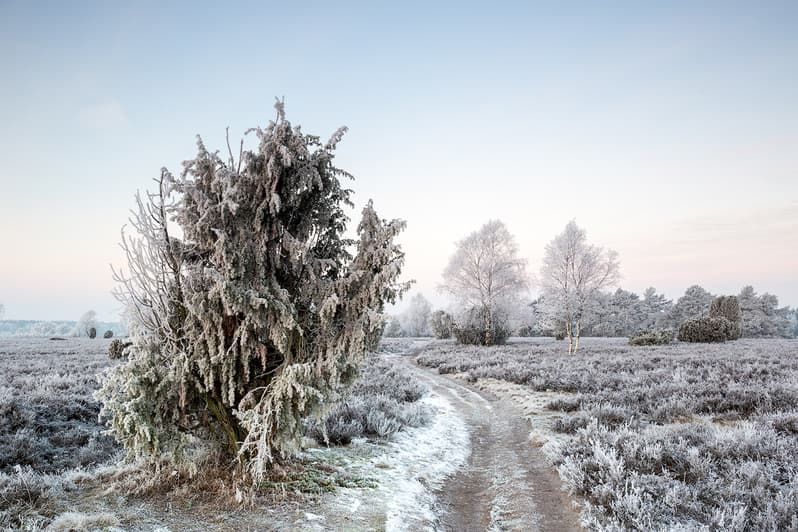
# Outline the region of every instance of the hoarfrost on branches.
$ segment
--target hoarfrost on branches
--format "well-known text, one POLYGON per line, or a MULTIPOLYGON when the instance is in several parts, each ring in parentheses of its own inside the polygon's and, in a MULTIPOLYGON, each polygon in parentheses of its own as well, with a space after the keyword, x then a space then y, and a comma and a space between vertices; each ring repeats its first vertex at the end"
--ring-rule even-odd
POLYGON ((585 229, 580 229, 572 219, 567 225, 564 231, 547 245, 540 273, 541 284, 545 303, 542 309, 553 328, 563 327, 568 341, 568 352, 573 353, 578 351, 583 322, 596 312, 596 303, 602 289, 615 285, 619 277, 619 265, 616 252, 588 244, 585 229))
POLYGON ((122 245, 128 260, 128 273, 116 271, 117 296, 126 306, 132 345, 127 350, 129 361, 108 371, 98 395, 114 435, 134 456, 180 453, 189 441, 202 441, 225 458, 240 457, 258 477, 272 461, 296 451, 303 417, 320 413, 354 377, 366 350, 374 346, 382 327, 383 304, 394 301, 408 286, 397 281, 405 258, 395 239, 405 222, 380 219, 370 201, 363 210, 355 241, 344 237, 348 219, 343 208, 352 206, 351 193, 340 181, 351 176, 333 165, 334 152, 346 129, 338 129, 326 143, 290 124, 279 100, 276 119, 265 128, 254 128, 258 148, 244 151, 243 141, 236 160, 229 146, 226 160, 199 141, 197 157, 186 162, 179 178, 162 169, 157 192, 138 197, 132 221, 134 236, 123 232, 122 245))
POLYGON ((478 230, 457 243, 457 248, 443 273, 444 283, 440 286, 444 291, 454 296, 465 312, 475 311, 484 317, 484 343, 491 346, 494 342, 494 321, 500 311, 529 287, 526 271, 526 260, 518 257, 518 248, 514 238, 500 220, 491 220, 478 230))
POLYGON ((81 316, 77 323, 73 332, 73 336, 79 337, 80 336, 91 336, 91 330, 97 328, 97 313, 93 310, 89 310, 81 316))

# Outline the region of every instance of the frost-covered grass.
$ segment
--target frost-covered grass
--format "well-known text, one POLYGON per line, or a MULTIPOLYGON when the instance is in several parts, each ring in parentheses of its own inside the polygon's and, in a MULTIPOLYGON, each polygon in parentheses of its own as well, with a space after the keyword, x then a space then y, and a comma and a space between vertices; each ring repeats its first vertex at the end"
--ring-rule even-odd
POLYGON ((447 343, 432 344, 418 358, 420 364, 438 368, 441 373, 466 373, 469 379, 497 378, 542 391, 569 392, 571 397, 552 402, 548 408, 564 413, 555 428, 574 437, 565 443, 552 443, 545 447, 569 489, 585 498, 584 522, 592 529, 645 529, 703 528, 741 530, 798 529, 798 381, 798 340, 741 340, 724 344, 685 344, 645 347, 630 346, 623 340, 583 339, 579 355, 568 356, 560 342, 537 340, 495 348, 465 347, 447 343))
POLYGON ((428 390, 406 369, 389 360, 376 355, 371 355, 364 361, 357 379, 342 401, 320 420, 307 422, 307 434, 319 443, 336 444, 348 444, 355 437, 374 437, 387 438, 406 427, 417 427, 425 425, 430 420, 431 412, 419 400, 428 390))
POLYGON ((107 461, 119 450, 112 438, 100 434, 104 427, 98 423, 99 406, 91 394, 98 387, 95 375, 111 363, 106 354, 108 340, 70 338, 60 341, 43 338, 0 338, 0 528, 29 528, 48 521, 53 515, 54 501, 60 493, 75 487, 63 473, 78 467, 86 467, 107 461))
POLYGON ((98 421, 99 404, 91 395, 98 385, 95 375, 111 363, 106 354, 109 340, 71 338, 59 341, 43 339, 0 339, 0 472, 12 473, 16 465, 29 466, 39 473, 53 473, 80 466, 87 466, 105 461, 115 452, 116 447, 112 439, 99 433, 105 428, 98 421))
MULTIPOLYGON (((114 363, 105 354, 110 340, 94 339, 2 338, 0 342, 0 529, 97 529, 114 525, 116 516, 104 512, 109 509, 126 524, 138 514, 121 499, 130 496, 139 504, 151 497, 174 504, 202 506, 209 504, 202 494, 235 505, 239 504, 237 489, 229 489, 230 476, 215 463, 202 464, 202 471, 189 478, 185 471, 176 476, 171 465, 162 467, 159 475, 138 464, 118 465, 115 461, 121 448, 101 433, 106 428, 97 421, 99 406, 92 396, 98 386, 96 375, 114 363), (86 490, 99 490, 114 495, 87 497, 86 490), (82 501, 81 513, 74 512, 73 501, 82 501)), ((374 446, 380 456, 388 449, 404 449, 405 435, 417 430, 427 433, 437 407, 421 385, 404 370, 380 356, 370 356, 348 400, 365 422, 355 436, 372 436, 374 441, 359 440, 361 446, 374 446)), ((359 475, 315 460, 300 459, 283 465, 257 487, 240 486, 245 500, 271 500, 283 493, 313 496, 323 491, 350 490, 351 494, 374 490, 369 475, 383 470, 376 465, 359 475)), ((383 343, 378 351, 386 355, 411 352, 429 340, 399 339, 383 343)), ((253 514, 250 518, 256 523, 263 517, 253 514)), ((154 523, 160 522, 162 516, 151 518, 154 523)), ((345 454, 349 448, 337 448, 345 454)))

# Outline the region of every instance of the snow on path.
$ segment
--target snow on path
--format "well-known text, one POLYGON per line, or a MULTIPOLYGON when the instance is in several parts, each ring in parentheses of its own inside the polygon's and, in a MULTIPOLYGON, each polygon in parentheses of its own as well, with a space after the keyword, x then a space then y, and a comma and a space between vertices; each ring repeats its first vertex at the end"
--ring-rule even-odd
POLYGON ((561 490, 561 483, 555 470, 547 461, 536 442, 530 440, 530 430, 540 430, 540 419, 532 413, 524 411, 516 404, 517 400, 504 393, 498 394, 475 391, 473 386, 450 375, 443 375, 408 364, 435 393, 451 398, 459 416, 465 420, 471 437, 471 451, 466 465, 446 481, 444 489, 437 493, 442 512, 440 528, 445 530, 468 531, 538 530, 559 532, 579 529, 578 515, 571 500, 561 490))
POLYGON ((357 438, 348 448, 320 448, 307 450, 308 455, 341 465, 351 474, 375 480, 377 488, 342 488, 322 502, 321 506, 295 523, 305 529, 330 530, 348 527, 359 530, 378 530, 395 531, 438 530, 440 510, 437 506, 435 492, 442 489, 444 481, 465 464, 470 452, 469 434, 465 421, 448 399, 433 391, 418 401, 429 407, 434 414, 430 423, 423 427, 403 429, 387 442, 377 443, 357 438))

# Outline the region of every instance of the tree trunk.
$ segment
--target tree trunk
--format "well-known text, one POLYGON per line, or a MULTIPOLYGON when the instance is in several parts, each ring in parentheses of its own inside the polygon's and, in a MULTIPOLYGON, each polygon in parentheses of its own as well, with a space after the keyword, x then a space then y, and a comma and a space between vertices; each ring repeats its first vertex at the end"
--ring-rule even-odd
POLYGON ((218 422, 227 437, 227 442, 228 454, 233 458, 237 457, 240 447, 240 443, 246 438, 246 433, 239 423, 232 410, 224 405, 222 400, 209 394, 205 395, 205 402, 211 414, 218 422))
POLYGON ((485 344, 489 346, 493 345, 494 341, 493 328, 493 316, 492 309, 489 305, 487 308, 485 320, 485 344))
POLYGON ((568 355, 572 354, 573 350, 573 332, 571 319, 566 322, 566 333, 568 340, 568 355))
POLYGON ((576 321, 576 335, 574 352, 575 354, 578 350, 579 346, 579 342, 581 335, 581 319, 576 321))

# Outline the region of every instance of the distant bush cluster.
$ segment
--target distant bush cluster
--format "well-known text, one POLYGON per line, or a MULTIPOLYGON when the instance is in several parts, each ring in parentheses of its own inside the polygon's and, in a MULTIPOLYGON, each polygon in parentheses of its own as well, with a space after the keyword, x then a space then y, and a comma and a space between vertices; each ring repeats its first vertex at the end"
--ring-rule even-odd
POLYGON ((406 370, 388 360, 372 355, 365 361, 353 386, 344 399, 320 420, 305 420, 306 434, 321 444, 336 445, 345 445, 350 443, 353 438, 366 436, 387 438, 406 427, 417 427, 427 424, 432 413, 418 401, 428 390, 406 370))
POLYGON ((742 331, 742 319, 738 299, 734 296, 718 296, 712 302, 710 308, 709 315, 688 319, 681 324, 678 337, 680 341, 689 342, 701 342, 705 343, 720 342, 739 339, 742 331))
POLYGON ((728 340, 733 333, 734 327, 730 321, 723 317, 710 317, 706 316, 687 320, 680 325, 678 339, 683 342, 703 343, 724 342, 728 340))
POLYGON ((443 310, 438 310, 433 312, 430 319, 430 327, 435 338, 440 339, 447 339, 451 338, 454 321, 452 316, 443 310))
POLYGON ((452 328, 452 332, 458 343, 469 345, 499 345, 504 344, 510 335, 510 331, 506 319, 498 314, 493 314, 490 328, 485 324, 489 316, 484 309, 474 308, 466 312, 455 322, 452 328))
POLYGON ((674 333, 672 329, 654 329, 652 330, 642 331, 629 339, 629 344, 637 346, 668 345, 673 341, 674 333))

